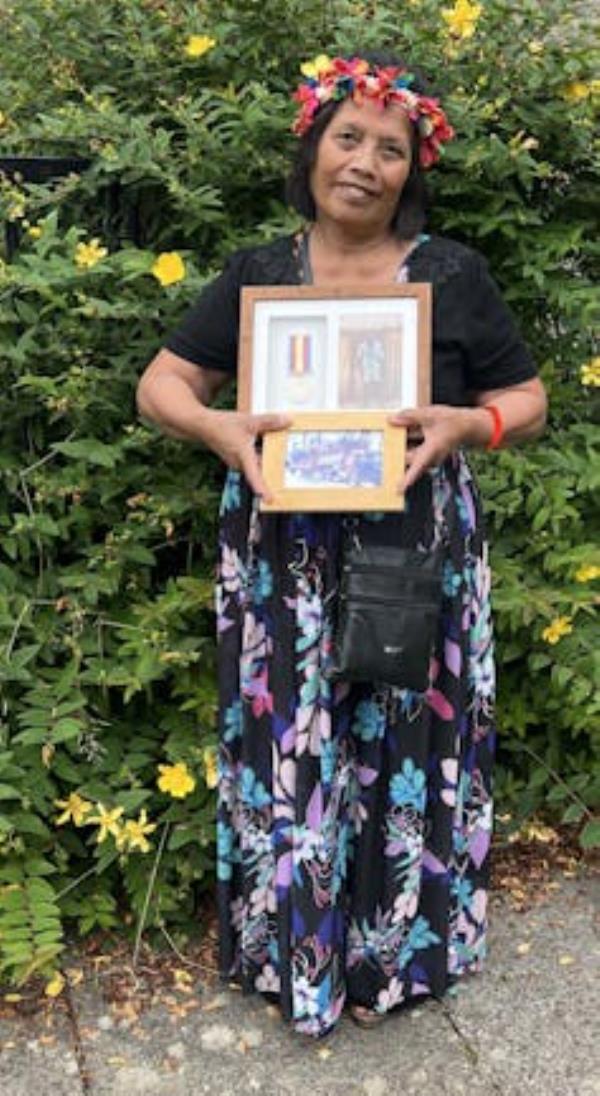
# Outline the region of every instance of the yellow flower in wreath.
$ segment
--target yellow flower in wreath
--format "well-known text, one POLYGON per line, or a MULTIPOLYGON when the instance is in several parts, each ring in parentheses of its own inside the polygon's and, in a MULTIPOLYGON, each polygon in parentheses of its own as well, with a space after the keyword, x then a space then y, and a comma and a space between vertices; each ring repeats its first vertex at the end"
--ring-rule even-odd
POLYGON ((154 276, 158 281, 164 287, 174 284, 184 278, 186 272, 184 263, 180 255, 176 252, 164 252, 159 255, 152 266, 151 271, 154 276))

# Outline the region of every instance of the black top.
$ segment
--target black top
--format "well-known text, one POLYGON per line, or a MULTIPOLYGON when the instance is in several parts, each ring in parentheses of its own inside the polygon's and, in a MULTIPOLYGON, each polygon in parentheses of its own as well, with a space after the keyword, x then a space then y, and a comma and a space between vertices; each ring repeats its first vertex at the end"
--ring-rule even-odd
MULTIPOLYGON (((461 406, 471 402, 470 393, 508 387, 536 376, 535 366, 483 257, 472 249, 449 239, 433 236, 425 239, 408 257, 407 263, 410 282, 431 282, 433 289, 432 402, 461 406)), ((296 237, 288 236, 259 247, 237 251, 228 259, 222 273, 208 285, 164 344, 167 349, 193 363, 208 368, 235 373, 237 365, 240 288, 244 285, 299 285, 303 280, 296 237)))

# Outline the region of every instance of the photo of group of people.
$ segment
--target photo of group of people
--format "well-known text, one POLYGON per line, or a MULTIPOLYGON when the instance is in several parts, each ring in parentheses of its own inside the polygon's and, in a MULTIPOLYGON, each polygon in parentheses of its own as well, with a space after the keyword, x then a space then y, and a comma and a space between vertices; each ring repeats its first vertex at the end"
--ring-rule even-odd
POLYGON ((302 430, 296 431, 292 429, 288 435, 285 461, 284 482, 285 488, 356 488, 381 487, 383 480, 383 433, 377 430, 302 430))

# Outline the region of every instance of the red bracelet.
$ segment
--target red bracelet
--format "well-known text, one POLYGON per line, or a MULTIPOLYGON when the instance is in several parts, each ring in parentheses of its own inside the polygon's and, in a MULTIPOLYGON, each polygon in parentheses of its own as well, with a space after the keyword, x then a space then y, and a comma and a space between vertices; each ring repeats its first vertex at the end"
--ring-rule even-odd
POLYGON ((486 446, 486 450, 493 450, 499 447, 504 434, 504 423, 499 408, 495 405, 484 405, 484 410, 488 411, 492 416, 493 420, 493 428, 491 436, 486 446))

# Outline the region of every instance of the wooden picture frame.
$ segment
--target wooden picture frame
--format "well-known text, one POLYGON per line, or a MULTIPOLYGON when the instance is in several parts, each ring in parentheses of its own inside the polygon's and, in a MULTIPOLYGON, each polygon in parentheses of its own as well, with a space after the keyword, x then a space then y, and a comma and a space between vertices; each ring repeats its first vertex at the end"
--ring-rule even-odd
POLYGON ((242 287, 238 373, 238 409, 252 413, 275 412, 295 413, 367 411, 396 411, 429 403, 431 398, 431 286, 427 283, 409 283, 371 288, 356 284, 334 290, 308 286, 248 286, 242 287))
POLYGON ((263 474, 273 496, 269 502, 261 500, 260 509, 265 512, 292 511, 396 511, 404 509, 404 498, 398 489, 405 465, 406 429, 390 425, 388 412, 361 412, 345 411, 340 413, 313 412, 294 415, 290 428, 265 434, 263 438, 262 463, 263 474))

